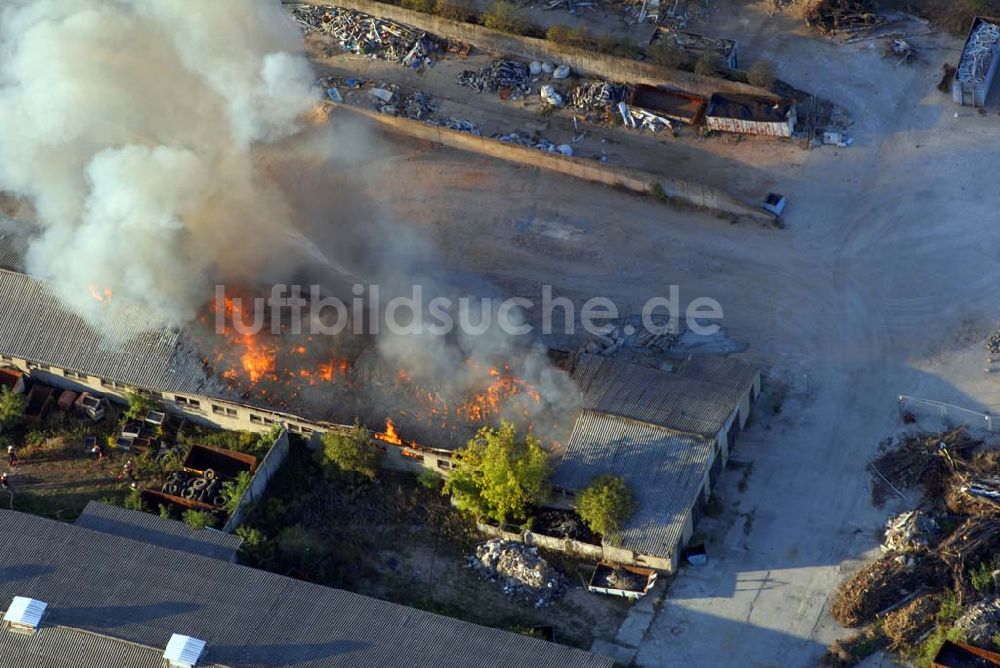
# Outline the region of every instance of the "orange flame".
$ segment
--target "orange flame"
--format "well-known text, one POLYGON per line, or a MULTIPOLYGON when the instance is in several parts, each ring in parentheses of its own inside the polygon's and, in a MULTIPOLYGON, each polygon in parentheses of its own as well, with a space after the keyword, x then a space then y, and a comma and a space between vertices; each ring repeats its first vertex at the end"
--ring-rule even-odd
POLYGON ((275 356, 274 351, 259 345, 252 335, 245 335, 241 340, 246 349, 241 358, 243 369, 248 375, 251 381, 255 383, 265 375, 273 374, 275 369, 275 356))
POLYGON ((399 436, 392 420, 387 418, 386 423, 385 432, 376 433, 377 438, 386 442, 398 445, 403 445, 403 441, 399 436))
POLYGON ((88 287, 91 297, 97 301, 102 302, 110 301, 113 295, 112 290, 108 289, 101 290, 92 284, 91 283, 88 287))

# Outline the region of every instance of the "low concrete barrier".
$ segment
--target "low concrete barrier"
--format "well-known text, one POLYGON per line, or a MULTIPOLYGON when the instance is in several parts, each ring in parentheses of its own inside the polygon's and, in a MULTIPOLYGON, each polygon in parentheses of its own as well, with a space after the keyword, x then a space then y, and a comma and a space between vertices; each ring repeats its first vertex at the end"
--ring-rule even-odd
POLYGON ((743 203, 727 193, 711 187, 679 179, 669 178, 640 170, 611 166, 586 159, 559 155, 490 138, 478 137, 468 133, 430 125, 423 122, 380 113, 376 111, 347 105, 337 105, 335 109, 342 109, 380 123, 391 131, 405 136, 438 143, 442 145, 524 165, 529 165, 586 180, 649 195, 659 189, 661 195, 669 200, 707 209, 740 219, 744 219, 770 226, 776 225, 776 218, 768 212, 743 203))
POLYGON ((284 430, 263 458, 254 474, 250 485, 239 502, 235 510, 230 516, 222 530, 232 533, 242 522, 248 506, 263 496, 269 482, 277 472, 288 455, 290 444, 288 431, 284 430))
POLYGON ((547 40, 504 33, 476 24, 461 22, 370 0, 283 0, 284 4, 308 4, 318 6, 336 6, 390 19, 445 38, 459 40, 487 51, 519 57, 528 60, 553 61, 568 65, 575 71, 586 75, 617 82, 668 86, 674 89, 706 97, 718 92, 741 93, 774 97, 773 93, 765 89, 716 77, 706 77, 649 63, 558 44, 547 40))

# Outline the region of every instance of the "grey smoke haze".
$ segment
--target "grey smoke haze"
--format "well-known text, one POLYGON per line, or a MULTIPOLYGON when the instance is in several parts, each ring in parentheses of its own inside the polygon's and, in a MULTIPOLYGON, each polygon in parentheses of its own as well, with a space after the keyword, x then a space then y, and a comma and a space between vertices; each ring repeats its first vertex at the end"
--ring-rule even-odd
POLYGON ((282 268, 273 263, 275 243, 286 242, 289 212, 281 194, 254 170, 250 150, 256 144, 276 141, 297 131, 299 118, 316 104, 310 88, 314 75, 301 50, 301 35, 277 3, 263 0, 4 0, 0 9, 0 189, 24 197, 34 205, 43 233, 31 244, 26 262, 30 273, 52 279, 58 298, 91 323, 106 322, 109 305, 93 298, 109 293, 142 303, 164 324, 184 324, 209 297, 213 280, 262 279, 282 268))

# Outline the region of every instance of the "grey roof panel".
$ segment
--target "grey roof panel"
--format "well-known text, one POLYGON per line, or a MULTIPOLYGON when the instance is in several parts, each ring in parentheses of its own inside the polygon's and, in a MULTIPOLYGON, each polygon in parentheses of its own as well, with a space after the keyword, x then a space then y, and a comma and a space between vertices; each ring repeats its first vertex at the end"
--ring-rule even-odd
POLYGON ((622 547, 643 554, 669 558, 682 535, 684 525, 712 461, 714 442, 708 439, 680 433, 625 418, 583 410, 577 420, 565 453, 553 477, 552 484, 566 489, 577 490, 585 488, 596 475, 610 474, 622 477, 629 485, 638 503, 638 509, 622 531, 622 547))
POLYGON ((675 374, 682 377, 706 382, 727 387, 733 390, 741 397, 748 392, 759 374, 758 367, 739 359, 715 355, 692 355, 675 370, 675 374))
POLYGON ((213 387, 197 356, 186 350, 180 331, 161 328, 142 307, 123 300, 108 308, 103 316, 108 325, 97 328, 106 331, 120 330, 122 322, 128 322, 133 331, 145 330, 119 343, 111 344, 79 317, 65 309, 51 293, 45 281, 16 272, 0 270, 0 320, 4 325, 0 330, 0 349, 7 355, 48 364, 147 389, 219 395, 223 387, 216 382, 213 387))
POLYGON ((0 629, 0 666, 43 668, 78 668, 82 666, 106 668, 161 668, 162 651, 66 627, 44 625, 34 635, 25 635, 0 629))
POLYGON ((162 519, 158 516, 139 511, 120 508, 91 500, 74 524, 79 526, 162 547, 233 562, 243 539, 235 535, 211 529, 193 529, 183 522, 162 519))
POLYGON ((208 642, 204 661, 242 667, 295 665, 300 668, 335 666, 406 666, 526 668, 536 666, 611 667, 609 658, 331 588, 327 588, 227 562, 168 549, 4 509, 0 513, 0 535, 6 548, 0 551, 0 601, 22 594, 49 603, 46 622, 85 630, 152 647, 164 647, 173 633, 187 634, 208 642))
POLYGON ((642 366, 623 363, 607 358, 584 354, 579 360, 571 376, 584 395, 584 407, 594 411, 625 417, 681 432, 713 437, 722 429, 739 404, 741 393, 727 386, 642 366))

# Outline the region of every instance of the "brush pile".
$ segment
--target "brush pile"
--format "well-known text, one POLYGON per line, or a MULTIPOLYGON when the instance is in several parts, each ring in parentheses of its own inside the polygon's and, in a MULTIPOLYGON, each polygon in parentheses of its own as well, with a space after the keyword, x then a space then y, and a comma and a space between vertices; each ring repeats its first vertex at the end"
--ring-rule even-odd
POLYGON ((840 586, 834 597, 831 612, 832 616, 843 626, 853 628, 872 622, 882 613, 890 611, 913 598, 925 587, 931 587, 943 583, 946 570, 940 560, 931 554, 925 552, 920 554, 887 556, 861 569, 840 586))
POLYGON ((881 623, 881 627, 889 642, 890 650, 903 650, 916 646, 923 635, 932 628, 936 616, 940 607, 940 596, 925 594, 913 599, 904 605, 884 615, 881 623))
POLYGON ((942 434, 922 434, 904 437, 894 448, 890 442, 886 451, 872 462, 870 466, 874 473, 899 489, 905 489, 922 483, 926 490, 938 484, 942 475, 947 475, 955 457, 963 457, 981 445, 982 441, 971 438, 965 429, 958 429, 942 434))

